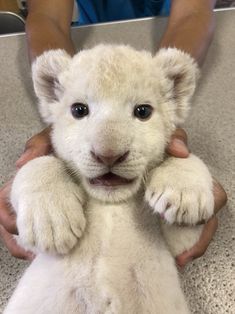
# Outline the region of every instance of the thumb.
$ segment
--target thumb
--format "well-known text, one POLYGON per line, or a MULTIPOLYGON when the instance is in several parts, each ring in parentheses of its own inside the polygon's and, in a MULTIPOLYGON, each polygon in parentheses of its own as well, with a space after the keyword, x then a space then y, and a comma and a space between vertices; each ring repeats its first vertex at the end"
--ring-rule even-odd
POLYGON ((185 131, 183 129, 179 128, 174 132, 174 133, 171 138, 171 140, 166 150, 168 154, 169 154, 175 157, 182 158, 187 158, 189 155, 189 150, 187 146, 187 135, 185 131))

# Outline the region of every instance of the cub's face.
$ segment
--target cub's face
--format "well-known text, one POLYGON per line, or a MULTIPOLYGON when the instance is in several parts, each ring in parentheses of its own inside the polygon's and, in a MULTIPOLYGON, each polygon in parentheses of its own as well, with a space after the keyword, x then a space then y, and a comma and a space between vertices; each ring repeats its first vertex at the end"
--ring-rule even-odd
POLYGON ((162 160, 165 147, 176 124, 183 121, 187 113, 189 100, 194 90, 197 71, 197 67, 189 56, 175 49, 161 50, 155 58, 146 52, 139 52, 127 46, 107 46, 101 45, 92 49, 83 51, 71 58, 62 50, 47 52, 37 59, 33 67, 33 75, 35 90, 40 102, 40 111, 45 120, 53 125, 52 140, 56 153, 69 164, 72 169, 81 179, 85 189, 94 197, 106 201, 117 202, 126 199, 137 192, 147 172, 162 160))

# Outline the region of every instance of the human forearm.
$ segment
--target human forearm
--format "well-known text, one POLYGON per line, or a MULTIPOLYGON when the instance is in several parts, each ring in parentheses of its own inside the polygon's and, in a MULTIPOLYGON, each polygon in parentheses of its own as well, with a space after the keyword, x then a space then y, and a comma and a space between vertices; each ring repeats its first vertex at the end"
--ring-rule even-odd
POLYGON ((61 48, 66 50, 69 54, 73 55, 75 51, 70 35, 64 34, 52 20, 48 18, 38 14, 39 15, 34 15, 30 16, 27 20, 26 27, 29 55, 31 62, 36 57, 41 54, 45 51, 50 49, 54 49, 61 48))
POLYGON ((216 1, 214 0, 191 0, 190 2, 187 0, 173 0, 171 13, 166 31, 160 43, 160 47, 175 47, 187 52, 198 61, 199 65, 202 65, 204 59, 213 36, 214 28, 214 19, 213 8, 216 1))
POLYGON ((70 32, 70 26, 73 8, 73 0, 49 0, 51 1, 43 0, 38 1, 36 0, 28 0, 29 8, 29 12, 26 23, 26 31, 28 46, 30 60, 33 61, 35 57, 41 54, 45 51, 49 49, 56 49, 58 48, 65 49, 69 54, 74 55, 75 49, 71 39, 70 32))

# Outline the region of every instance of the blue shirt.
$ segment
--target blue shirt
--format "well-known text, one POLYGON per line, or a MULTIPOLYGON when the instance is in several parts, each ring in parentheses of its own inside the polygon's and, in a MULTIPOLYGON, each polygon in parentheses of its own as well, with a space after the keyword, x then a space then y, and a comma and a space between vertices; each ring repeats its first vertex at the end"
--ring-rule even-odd
POLYGON ((77 0, 79 11, 79 25, 83 25, 87 24, 105 22, 137 18, 149 17, 159 15, 169 15, 170 8, 170 4, 171 0, 77 0))

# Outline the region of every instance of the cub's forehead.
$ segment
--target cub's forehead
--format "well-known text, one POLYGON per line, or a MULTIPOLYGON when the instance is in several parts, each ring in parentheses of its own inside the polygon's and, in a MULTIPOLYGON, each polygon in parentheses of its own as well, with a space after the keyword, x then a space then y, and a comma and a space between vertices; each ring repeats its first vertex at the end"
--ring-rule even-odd
POLYGON ((94 66, 101 67, 104 69, 108 69, 111 67, 114 69, 126 67, 135 67, 138 69, 142 68, 153 61, 153 57, 149 52, 145 51, 139 51, 135 50, 129 46, 98 45, 94 48, 88 50, 84 50, 79 53, 73 58, 72 62, 74 66, 78 65, 83 66, 89 65, 90 67, 94 66))
POLYGON ((117 97, 121 96, 127 96, 134 92, 138 94, 144 91, 148 94, 153 92, 156 87, 157 83, 160 79, 161 73, 154 66, 154 59, 151 54, 145 51, 138 51, 126 46, 105 46, 101 45, 90 50, 80 51, 72 60, 67 76, 67 80, 68 88, 75 92, 82 91, 93 98, 107 97, 108 98, 113 96, 117 97))

